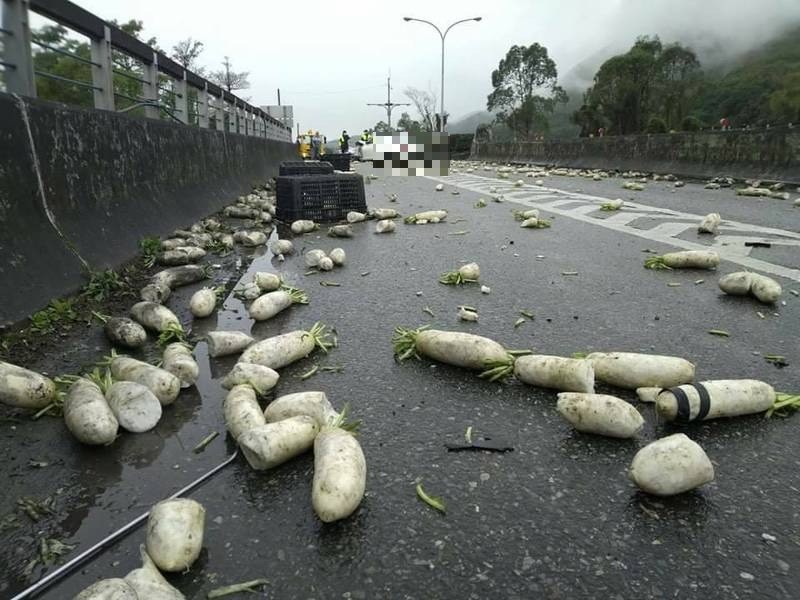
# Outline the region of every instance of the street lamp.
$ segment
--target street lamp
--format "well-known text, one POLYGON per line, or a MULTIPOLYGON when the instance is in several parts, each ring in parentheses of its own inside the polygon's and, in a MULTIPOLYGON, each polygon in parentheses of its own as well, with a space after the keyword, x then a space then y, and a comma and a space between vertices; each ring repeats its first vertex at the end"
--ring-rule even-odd
POLYGON ((445 39, 448 32, 456 25, 471 21, 481 22, 482 17, 477 17, 459 20, 448 26, 443 33, 438 26, 431 22, 426 20, 409 17, 403 17, 405 22, 415 21, 427 24, 433 27, 440 36, 442 44, 441 59, 441 83, 440 98, 441 102, 440 117, 440 132, 444 132, 445 128, 444 123, 444 70, 445 48, 445 39))

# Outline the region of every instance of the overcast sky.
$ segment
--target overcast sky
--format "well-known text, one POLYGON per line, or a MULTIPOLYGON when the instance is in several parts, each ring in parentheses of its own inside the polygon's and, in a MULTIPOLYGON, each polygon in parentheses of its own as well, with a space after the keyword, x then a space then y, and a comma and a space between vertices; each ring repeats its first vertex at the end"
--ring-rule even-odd
POLYGON ((394 102, 407 101, 401 92, 408 86, 439 91, 441 39, 429 25, 403 22, 403 15, 426 19, 443 26, 462 18, 481 16, 483 21, 460 24, 449 33, 446 45, 445 108, 455 119, 483 108, 490 89, 490 74, 511 45, 538 42, 547 47, 562 76, 571 73, 573 81, 589 75, 575 65, 595 63, 616 50, 626 49, 639 34, 660 34, 665 42, 681 38, 712 51, 742 50, 765 40, 777 29, 800 21, 800 0, 464 0, 441 2, 422 0, 352 2, 325 0, 279 1, 225 0, 77 0, 77 4, 105 19, 123 21, 134 18, 144 21, 146 37, 154 36, 167 51, 179 40, 192 36, 206 44, 200 62, 214 69, 227 54, 237 70, 250 71, 251 89, 239 93, 258 105, 276 103, 276 90, 280 87, 282 103, 294 105, 295 120, 303 129, 314 128, 332 138, 345 128, 352 133, 370 127, 386 116, 383 109, 365 103, 386 101, 386 78, 391 70, 394 102))

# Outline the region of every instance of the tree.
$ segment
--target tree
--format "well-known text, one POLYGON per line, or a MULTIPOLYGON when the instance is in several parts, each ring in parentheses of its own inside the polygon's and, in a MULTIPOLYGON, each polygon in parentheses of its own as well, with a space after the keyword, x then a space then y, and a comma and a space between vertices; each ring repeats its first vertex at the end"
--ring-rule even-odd
POLYGON ((790 73, 783 78, 782 83, 782 87, 769 95, 769 105, 770 111, 776 120, 796 124, 800 124, 800 73, 790 73))
POLYGON ((172 58, 185 68, 201 76, 205 76, 205 68, 197 63, 198 59, 204 48, 204 44, 190 37, 180 41, 173 47, 172 58))
POLYGON ((390 135, 392 132, 387 123, 381 120, 374 126, 372 130, 375 135, 390 135))
POLYGON ((403 112, 397 123, 397 129, 405 131, 412 134, 422 133, 424 130, 422 125, 419 121, 413 120, 407 112, 403 112))
POLYGON ((225 56, 222 69, 210 73, 209 79, 221 87, 229 92, 245 89, 249 89, 250 85, 248 80, 249 72, 237 72, 232 69, 232 65, 228 56, 225 56))
POLYGON ((404 93, 411 101, 418 114, 420 119, 419 123, 422 131, 432 132, 438 130, 436 106, 437 102, 437 97, 435 93, 418 89, 413 87, 409 87, 404 90, 404 93))
POLYGON ((497 120, 503 122, 517 135, 526 140, 538 133, 546 133, 548 125, 547 115, 552 113, 557 104, 568 100, 565 92, 557 83, 557 70, 554 61, 550 59, 546 48, 535 42, 528 47, 513 45, 491 76, 493 90, 487 99, 487 110, 497 111, 497 120))

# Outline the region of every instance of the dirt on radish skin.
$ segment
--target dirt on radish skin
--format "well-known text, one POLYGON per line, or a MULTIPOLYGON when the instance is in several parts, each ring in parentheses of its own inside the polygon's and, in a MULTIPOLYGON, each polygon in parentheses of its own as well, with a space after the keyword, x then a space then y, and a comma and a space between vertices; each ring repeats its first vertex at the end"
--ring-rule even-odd
POLYGON ((659 496, 669 496, 679 494, 713 481, 714 477, 714 467, 702 447, 681 433, 677 433, 660 439, 649 444, 637 452, 632 461, 628 474, 635 485, 645 492, 659 496))
POLYGON ((305 415, 314 418, 321 429, 339 417, 339 413, 332 406, 324 392, 318 391, 308 391, 295 393, 282 396, 272 401, 264 411, 264 417, 268 423, 281 421, 292 417, 305 415))
POLYGON ((201 504, 194 500, 183 498, 161 501, 152 508, 148 519, 145 545, 147 553, 160 570, 168 572, 178 572, 188 570, 198 557, 203 544, 205 517, 205 510, 201 504))
POLYGON ((748 272, 736 272, 721 276, 717 284, 721 290, 727 294, 732 295, 747 295, 750 291, 752 283, 752 273, 748 272))
POLYGON ((150 282, 155 285, 164 285, 171 289, 200 281, 208 277, 207 271, 205 267, 198 265, 188 265, 165 269, 155 274, 150 282))
POLYGON ((667 421, 685 422, 760 413, 769 409, 775 401, 776 394, 772 386, 758 380, 746 379, 705 381, 695 384, 682 385, 677 388, 661 390, 656 399, 656 410, 659 417, 667 421), (702 401, 705 394, 707 402, 702 401))
POLYGON ((319 426, 314 418, 303 415, 289 418, 281 421, 251 428, 240 435, 238 443, 251 467, 256 470, 265 470, 275 467, 304 452, 311 448, 319 431, 319 426))
POLYGON ((162 332, 172 326, 182 327, 180 321, 171 310, 164 306, 156 303, 142 301, 133 305, 130 311, 132 318, 148 329, 158 332, 162 332))
POLYGON ((158 399, 163 406, 171 404, 176 400, 181 388, 181 382, 177 377, 163 369, 154 366, 139 360, 124 356, 117 356, 112 359, 109 366, 112 377, 116 380, 133 381, 147 387, 158 399))
POLYGON ((355 435, 338 427, 330 427, 322 430, 314 441, 314 475, 312 485, 312 505, 317 516, 324 522, 329 523, 349 517, 359 507, 365 491, 367 467, 363 451, 355 435))
POLYGON ((281 277, 277 274, 265 272, 256 272, 253 278, 253 281, 258 288, 263 292, 271 292, 279 289, 283 282, 281 277))
POLYGON ((95 383, 84 378, 80 378, 72 384, 64 400, 63 409, 64 422, 68 430, 79 442, 89 445, 109 445, 116 439, 119 424, 102 391, 95 383))
POLYGON ((230 390, 235 386, 245 384, 251 386, 258 395, 264 395, 277 385, 280 376, 277 372, 270 368, 262 365, 238 362, 234 366, 232 370, 222 379, 221 383, 222 387, 230 390))
POLYGON ((189 303, 190 311, 196 318, 204 318, 210 316, 214 311, 216 307, 217 301, 216 291, 211 288, 203 288, 193 294, 189 303))
POLYGON ((664 388, 691 382, 694 378, 695 370, 695 365, 684 359, 676 357, 623 352, 612 352, 608 353, 596 352, 588 355, 587 359, 591 361, 595 374, 595 379, 619 387, 629 389, 636 389, 642 387, 660 387, 664 388))
POLYGON ((199 376, 199 366, 193 356, 191 347, 184 343, 178 342, 167 345, 164 351, 162 361, 162 368, 176 376, 181 382, 181 387, 186 388, 194 385, 199 376))
POLYGON ((258 426, 264 425, 266 421, 257 399, 255 390, 249 385, 244 384, 234 386, 227 395, 223 403, 223 411, 226 427, 232 437, 236 440, 245 432, 258 426))
POLYGON ((238 362, 259 364, 276 370, 303 358, 307 356, 318 347, 325 352, 331 345, 324 325, 317 324, 308 331, 297 330, 262 340, 248 347, 240 358, 238 362))
POLYGON ((558 394, 557 410, 578 431, 622 439, 635 437, 642 429, 644 425, 644 420, 640 413, 630 404, 614 396, 590 393, 563 392, 558 394))
POLYGON ((140 296, 141 300, 158 304, 162 304, 171 295, 171 289, 164 282, 159 282, 157 283, 151 283, 143 287, 140 291, 140 296))
POLYGON ((79 593, 73 600, 141 600, 136 592, 124 579, 118 578, 111 578, 98 581, 93 584, 79 593))
POLYGON ((147 340, 147 335, 145 330, 140 324, 133 320, 126 317, 110 317, 105 322, 104 327, 104 331, 109 340, 114 344, 127 348, 138 348, 144 345, 147 340))
POLYGON ((545 355, 528 355, 516 358, 514 365, 514 374, 519 380, 531 385, 567 392, 575 392, 594 393, 594 370, 591 361, 584 359, 576 359, 545 355))
POLYGON ((206 333, 206 338, 209 356, 213 358, 239 353, 243 351, 255 342, 254 338, 244 332, 236 331, 214 331, 206 333))
POLYGON ((139 600, 144 598, 155 600, 185 600, 184 595, 170 584, 163 576, 156 565, 147 553, 144 545, 140 545, 140 553, 142 560, 142 567, 134 570, 127 574, 124 579, 135 591, 139 600))
POLYGON ((55 402, 57 395, 56 385, 51 379, 32 371, 0 360, 0 402, 13 407, 29 409, 41 409, 55 402))
POLYGON ((757 273, 751 273, 751 285, 750 292, 760 301, 764 303, 771 304, 775 303, 780 297, 782 293, 782 289, 778 282, 771 278, 757 273))
POLYGON ((157 397, 146 387, 138 383, 129 381, 117 381, 110 386, 106 393, 106 400, 116 420, 122 428, 133 433, 142 433, 153 429, 158 423, 162 415, 162 406, 157 397))

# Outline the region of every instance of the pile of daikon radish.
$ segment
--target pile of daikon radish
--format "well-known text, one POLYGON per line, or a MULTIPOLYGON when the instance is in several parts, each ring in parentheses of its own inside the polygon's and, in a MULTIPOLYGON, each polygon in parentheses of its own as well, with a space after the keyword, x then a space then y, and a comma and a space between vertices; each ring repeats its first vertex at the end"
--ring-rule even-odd
MULTIPOLYGON (((397 328, 392 341, 398 360, 421 356, 455 366, 480 371, 480 377, 496 380, 511 374, 526 384, 558 391, 557 409, 560 415, 578 431, 618 438, 633 438, 640 434, 644 425, 644 418, 633 405, 616 396, 594 393, 595 381, 624 389, 635 390, 641 401, 654 402, 658 417, 665 421, 680 423, 764 412, 790 400, 789 396, 779 394, 767 383, 749 379, 716 380, 694 383, 695 365, 683 358, 623 352, 594 352, 582 359, 509 351, 501 344, 488 338, 463 332, 436 330, 422 327, 417 329, 397 328)), ((629 469, 629 477, 643 491, 657 495, 671 495, 688 491, 713 480, 714 472, 711 462, 701 447, 683 434, 675 434, 650 443, 636 454, 629 469)))

